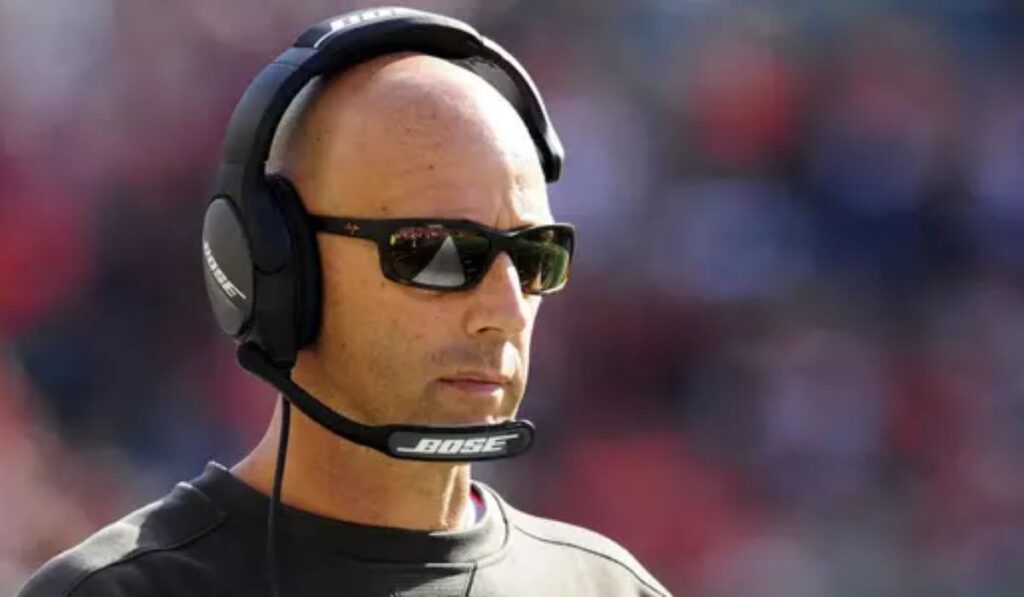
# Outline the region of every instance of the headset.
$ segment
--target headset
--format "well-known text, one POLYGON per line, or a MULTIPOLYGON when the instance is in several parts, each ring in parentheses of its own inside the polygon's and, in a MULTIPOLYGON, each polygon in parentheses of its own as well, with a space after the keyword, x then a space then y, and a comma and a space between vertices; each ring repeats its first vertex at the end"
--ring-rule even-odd
POLYGON ((321 276, 317 243, 297 191, 286 177, 266 174, 266 164, 277 127, 291 102, 312 78, 333 75, 374 57, 397 52, 415 52, 446 59, 479 75, 507 99, 526 124, 548 183, 558 180, 565 154, 539 93, 526 71, 509 53, 464 22, 433 13, 400 7, 385 7, 352 12, 317 23, 257 75, 243 95, 229 122, 202 232, 204 270, 208 298, 220 328, 238 342, 237 357, 241 366, 280 390, 285 399, 285 415, 290 404, 333 433, 396 458, 441 461, 487 460, 518 455, 528 449, 535 433, 531 422, 523 420, 472 426, 363 425, 333 410, 291 381, 297 351, 317 339, 321 310, 321 276))

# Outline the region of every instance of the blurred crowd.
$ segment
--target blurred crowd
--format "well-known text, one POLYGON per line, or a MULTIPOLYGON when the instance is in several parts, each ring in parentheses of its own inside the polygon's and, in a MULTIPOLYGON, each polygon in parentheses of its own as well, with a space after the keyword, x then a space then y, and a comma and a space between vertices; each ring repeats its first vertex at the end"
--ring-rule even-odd
MULTIPOLYGON (((899 596, 998 597, 1024 594, 1024 9, 1012 0, 746 0, 436 0, 411 4, 467 19, 514 53, 535 77, 569 153, 565 177, 550 189, 555 216, 578 224, 581 245, 568 290, 545 301, 535 332, 531 378, 524 411, 541 429, 535 452, 518 460, 480 467, 480 474, 522 508, 598 529, 630 548, 675 594, 726 597, 899 596)), ((44 0, 0 0, 0 501, 0 594, 10 593, 39 563, 216 460, 229 464, 259 435, 272 407, 274 392, 241 372, 206 307, 198 246, 207 188, 227 118, 249 79, 309 23, 366 3, 340 0, 44 0)))

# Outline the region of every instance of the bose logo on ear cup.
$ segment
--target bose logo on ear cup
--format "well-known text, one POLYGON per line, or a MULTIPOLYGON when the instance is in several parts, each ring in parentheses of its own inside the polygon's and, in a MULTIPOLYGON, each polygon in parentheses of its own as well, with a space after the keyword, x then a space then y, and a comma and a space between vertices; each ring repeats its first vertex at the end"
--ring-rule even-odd
POLYGON ((213 276, 227 296, 231 298, 238 296, 244 300, 248 300, 246 295, 240 291, 236 285, 230 280, 222 270, 213 256, 212 251, 208 242, 203 240, 203 249, 207 264, 213 276))

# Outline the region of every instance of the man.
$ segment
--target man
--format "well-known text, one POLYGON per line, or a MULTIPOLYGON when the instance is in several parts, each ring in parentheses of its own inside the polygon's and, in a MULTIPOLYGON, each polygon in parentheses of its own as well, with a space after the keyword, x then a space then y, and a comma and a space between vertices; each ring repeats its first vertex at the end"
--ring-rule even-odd
MULTIPOLYGON (((282 595, 663 596, 669 594, 622 547, 592 532, 518 512, 491 489, 470 479, 470 464, 460 461, 421 462, 394 458, 339 437, 299 411, 291 416, 281 499, 285 506, 271 539, 272 561, 266 555, 268 496, 273 494, 280 428, 289 418, 279 406, 262 441, 230 470, 211 463, 203 475, 99 533, 44 566, 20 592, 24 596, 265 595, 275 590, 282 595)), ((293 182, 307 213, 356 219, 425 218, 468 220, 500 232, 553 223, 537 149, 520 115, 494 87, 467 70, 442 59, 416 53, 396 53, 373 58, 310 86, 292 106, 278 130, 268 166, 293 182)), ((542 297, 523 291, 528 285, 507 251, 499 253, 476 285, 457 292, 443 292, 397 283, 384 275, 378 247, 364 239, 318 233, 316 240, 322 272, 322 320, 316 340, 298 352, 291 380, 335 411, 367 425, 402 423, 443 426, 499 424, 513 419, 526 388, 530 340, 542 297)))

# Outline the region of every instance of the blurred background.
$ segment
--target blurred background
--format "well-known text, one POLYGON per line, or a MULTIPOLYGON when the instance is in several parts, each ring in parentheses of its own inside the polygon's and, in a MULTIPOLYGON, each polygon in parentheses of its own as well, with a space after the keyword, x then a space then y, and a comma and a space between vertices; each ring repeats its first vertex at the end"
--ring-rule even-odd
MULTIPOLYGON (((551 191, 555 215, 578 224, 582 240, 568 291, 546 301, 535 333, 533 367, 525 412, 542 429, 536 450, 522 459, 480 468, 480 474, 523 509, 592 527, 619 540, 679 596, 1020 596, 1024 592, 1024 5, 1011 0, 789 0, 439 0, 411 4, 467 19, 518 56, 536 79, 570 154, 566 175, 551 191)), ((235 366, 231 342, 220 336, 205 301, 199 243, 206 193, 227 118, 249 79, 310 23, 366 3, 340 0, 0 0, 0 503, 0 593, 8 594, 39 564, 112 520, 199 473, 208 459, 230 464, 259 436, 275 394, 235 366)))

